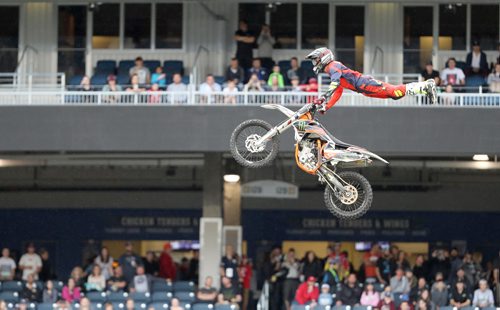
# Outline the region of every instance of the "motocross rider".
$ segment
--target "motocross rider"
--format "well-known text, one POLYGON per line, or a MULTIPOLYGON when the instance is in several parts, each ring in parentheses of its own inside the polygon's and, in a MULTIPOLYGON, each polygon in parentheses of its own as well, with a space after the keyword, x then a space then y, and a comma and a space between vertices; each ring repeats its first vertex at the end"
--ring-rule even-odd
POLYGON ((323 113, 332 107, 340 98, 344 88, 360 93, 368 97, 379 98, 385 99, 390 98, 396 100, 408 95, 426 95, 433 104, 437 102, 435 79, 430 79, 424 82, 416 82, 398 85, 394 85, 379 81, 370 76, 364 75, 348 68, 340 62, 335 60, 333 52, 325 47, 321 47, 308 54, 306 58, 312 60, 314 74, 326 73, 330 75, 331 81, 329 88, 320 98, 316 99, 314 103, 322 105, 318 110, 323 113))

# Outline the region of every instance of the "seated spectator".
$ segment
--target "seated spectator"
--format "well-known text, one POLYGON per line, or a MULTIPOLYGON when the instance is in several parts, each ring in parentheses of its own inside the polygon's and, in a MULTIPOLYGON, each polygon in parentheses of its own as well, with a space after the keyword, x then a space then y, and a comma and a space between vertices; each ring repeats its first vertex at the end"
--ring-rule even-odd
POLYGON ((232 80, 233 81, 237 84, 243 83, 244 79, 245 78, 243 69, 239 66, 239 63, 237 58, 232 58, 230 64, 226 70, 225 75, 225 80, 228 81, 232 80))
POLYGON ((385 310, 396 310, 396 307, 394 302, 392 298, 392 296, 390 292, 383 292, 382 294, 382 298, 376 308, 376 309, 385 310))
POLYGON ((462 69, 456 67, 456 60, 455 58, 451 58, 447 60, 448 67, 443 69, 441 73, 441 84, 444 85, 460 86, 465 84, 465 75, 462 69))
POLYGON ((142 85, 149 84, 151 80, 151 76, 150 71, 147 67, 144 67, 144 63, 142 57, 137 57, 135 60, 135 66, 131 67, 129 71, 129 75, 132 80, 133 76, 137 76, 138 78, 138 84, 142 85))
POLYGON ((145 274, 145 271, 144 266, 140 265, 136 267, 136 274, 133 279, 134 280, 130 283, 129 292, 147 293, 151 292, 152 287, 153 283, 153 277, 150 275, 145 274))
POLYGON ((323 273, 323 265, 321 261, 316 255, 314 251, 307 251, 302 261, 302 270, 301 279, 306 279, 311 276, 313 276, 318 279, 320 278, 323 273))
POLYGON ((297 57, 292 57, 290 61, 291 67, 287 72, 287 75, 288 81, 292 81, 293 78, 296 77, 299 79, 299 83, 301 83, 304 81, 305 77, 303 70, 299 65, 297 57))
POLYGON ((267 81, 268 74, 266 69, 261 66, 261 60, 258 58, 254 58, 252 61, 252 66, 248 71, 248 76, 250 77, 254 74, 256 74, 259 80, 263 84, 265 84, 266 79, 267 81))
POLYGON ((86 286, 86 290, 89 291, 102 291, 105 289, 106 285, 106 281, 104 277, 101 272, 101 269, 99 265, 95 264, 92 268, 92 271, 87 280, 86 286))
POLYGON ((140 84, 139 79, 137 75, 133 75, 131 78, 131 86, 130 86, 125 90, 128 92, 132 92, 137 93, 144 92, 146 89, 140 86, 140 84))
POLYGON ((422 277, 418 279, 417 286, 410 290, 410 299, 413 303, 415 306, 422 292, 423 291, 428 289, 428 286, 425 278, 423 277, 422 277))
POLYGON ((488 64, 486 55, 481 49, 479 41, 475 40, 472 44, 472 51, 467 54, 466 61, 467 66, 466 71, 467 76, 475 75, 486 76, 488 72, 488 64))
POLYGON ((371 306, 372 308, 376 308, 380 302, 380 298, 379 293, 374 290, 374 286, 372 282, 370 282, 365 284, 365 288, 361 296, 360 303, 361 306, 371 306))
MULTIPOLYGON (((122 91, 122 87, 116 83, 116 76, 111 74, 107 78, 107 84, 103 86, 102 91, 105 92, 120 92, 122 91)), ((102 97, 104 102, 113 103, 119 101, 120 96, 118 95, 107 95, 102 97)))
POLYGON ((0 281, 9 281, 13 280, 15 274, 16 268, 17 267, 15 262, 10 256, 10 250, 7 248, 3 248, 2 251, 2 256, 0 259, 0 281))
POLYGON ((283 88, 285 85, 283 76, 280 72, 280 68, 277 64, 273 66, 273 72, 269 75, 268 82, 268 86, 270 86, 272 87, 274 83, 273 80, 275 77, 277 80, 277 84, 279 88, 283 88))
POLYGON ((289 89, 289 91, 296 92, 302 92, 303 90, 301 86, 300 87, 299 78, 297 77, 293 77, 291 80, 291 85, 289 89))
POLYGON ((221 91, 221 86, 217 83, 216 83, 213 75, 212 74, 208 74, 206 77, 206 81, 200 85, 200 92, 204 93, 219 92, 221 91))
POLYGON ((407 278, 410 288, 410 290, 417 286, 417 281, 418 281, 414 275, 412 269, 406 269, 405 273, 405 277, 407 278))
POLYGON ((22 298, 30 302, 36 302, 39 300, 39 296, 40 288, 37 287, 37 284, 34 279, 34 275, 33 274, 29 274, 24 285, 20 295, 21 297, 22 298))
POLYGON ((109 251, 107 247, 102 247, 100 251, 100 254, 95 258, 94 263, 95 264, 100 266, 102 275, 104 276, 105 280, 109 279, 113 272, 113 268, 112 268, 114 261, 114 259, 110 256, 109 251))
POLYGON ((217 299, 217 304, 229 304, 238 307, 238 303, 242 302, 242 297, 237 287, 233 286, 232 280, 225 276, 223 277, 222 278, 222 283, 217 299))
POLYGON ((109 291, 114 292, 122 291, 126 291, 127 287, 127 282, 123 274, 122 268, 120 266, 116 266, 113 271, 113 275, 108 279, 107 283, 107 287, 109 291))
POLYGON ((0 310, 6 310, 8 309, 7 306, 6 302, 4 300, 0 300, 0 310))
POLYGON ((442 101, 441 101, 443 105, 454 105, 455 97, 454 90, 452 85, 446 85, 444 93, 439 94, 442 101))
POLYGON ((354 273, 350 273, 346 281, 342 284, 341 288, 337 295, 337 300, 336 305, 347 305, 351 306, 359 305, 360 299, 362 293, 362 289, 358 283, 356 275, 354 273))
POLYGON ((170 307, 168 308, 171 310, 183 310, 184 308, 180 306, 180 302, 179 299, 175 298, 172 298, 170 307))
POLYGON ((475 290, 473 298, 473 303, 471 304, 475 307, 484 308, 490 307, 494 307, 494 303, 493 294, 491 290, 489 289, 487 281, 483 279, 482 278, 479 282, 479 288, 475 290))
POLYGON ((299 305, 308 305, 314 307, 317 303, 320 293, 318 288, 316 284, 316 278, 310 275, 306 282, 301 283, 296 291, 295 300, 299 305))
POLYGON ((267 88, 268 91, 278 92, 279 91, 283 91, 284 89, 280 86, 279 79, 277 76, 272 76, 270 82, 271 82, 267 88))
POLYGON ((324 274, 323 277, 322 283, 325 283, 329 285, 331 289, 332 289, 337 286, 338 283, 339 285, 340 278, 339 269, 338 271, 339 266, 336 259, 329 259, 327 264, 327 269, 324 274))
MULTIPOLYGON (((113 304, 110 302, 106 302, 104 305, 104 310, 114 310, 113 308, 113 304)), ((151 310, 153 309, 149 309, 147 310, 151 310)))
MULTIPOLYGON (((436 305, 433 303, 429 290, 425 289, 427 290, 423 290, 420 296, 419 300, 425 302, 427 310, 434 310, 436 309, 436 305)), ((419 304, 420 303, 417 303, 417 308, 419 304)))
POLYGON ((158 84, 157 83, 153 83, 149 91, 148 103, 152 103, 155 104, 160 103, 162 102, 161 98, 162 99, 161 95, 159 94, 160 90, 160 88, 158 84))
POLYGON ((230 80, 227 82, 227 86, 223 89, 224 97, 224 103, 231 104, 236 104, 236 95, 239 91, 234 80, 230 80))
POLYGON ((213 278, 209 276, 208 275, 205 279, 204 285, 201 287, 199 287, 196 295, 198 303, 199 302, 206 302, 210 303, 214 302, 217 296, 217 291, 215 287, 213 285, 213 278))
POLYGON ((410 290, 410 286, 408 282, 408 280, 404 275, 403 269, 400 266, 396 271, 395 275, 391 278, 390 282, 390 286, 393 293, 394 294, 409 294, 410 290))
POLYGON ((316 78, 310 78, 307 84, 301 86, 304 91, 309 92, 318 92, 318 83, 316 78))
POLYGON ((48 280, 45 285, 45 289, 43 291, 42 298, 42 302, 44 303, 48 303, 53 304, 57 302, 59 296, 58 292, 54 287, 53 282, 52 280, 48 280))
POLYGON ((457 308, 461 308, 470 306, 471 302, 471 301, 469 297, 470 296, 465 289, 465 284, 464 282, 460 280, 456 282, 454 287, 453 287, 451 296, 450 305, 457 308))
POLYGON ((321 293, 318 298, 318 304, 323 307, 327 306, 331 306, 333 303, 333 296, 330 292, 330 286, 327 284, 325 283, 321 285, 321 293))
POLYGON ((86 75, 85 74, 82 78, 82 79, 78 88, 77 89, 77 90, 82 91, 92 91, 91 83, 90 81, 90 77, 86 75))
MULTIPOLYGON (((175 73, 173 76, 173 81, 172 83, 168 85, 167 90, 169 92, 187 92, 188 88, 186 84, 182 83, 182 77, 179 73, 175 73)), ((168 101, 175 103, 183 103, 187 102, 187 95, 183 94, 176 94, 172 96, 169 96, 170 100, 168 101)))
POLYGON ((408 301, 404 301, 400 304, 399 309, 400 310, 413 310, 413 308, 412 304, 408 301))
POLYGON ((78 288, 82 289, 85 283, 84 273, 83 269, 79 266, 77 266, 73 268, 71 273, 71 277, 75 282, 75 286, 80 287, 78 288))
POLYGON ((488 77, 487 82, 489 86, 491 92, 496 93, 500 93, 500 63, 497 63, 495 66, 494 72, 490 73, 488 77))
POLYGON ((135 303, 133 299, 132 298, 128 298, 125 303, 125 310, 135 310, 135 303))
POLYGON ((252 74, 248 82, 244 87, 243 91, 246 92, 259 92, 263 91, 261 80, 260 82, 257 74, 252 74))
POLYGON ((84 297, 80 299, 79 306, 80 304, 79 310, 91 310, 91 304, 90 300, 86 297, 84 297))
POLYGON ((62 294, 62 299, 67 302, 71 303, 75 301, 79 301, 81 295, 80 288, 76 286, 75 280, 71 277, 68 281, 67 285, 63 287, 62 294))
POLYGON ((447 305, 448 305, 448 296, 449 294, 448 289, 446 283, 444 283, 443 279, 439 279, 441 280, 435 282, 432 286, 431 291, 431 299, 434 304, 438 307, 443 307, 447 305))
MULTIPOLYGON (((473 283, 471 283, 469 279, 466 277, 464 268, 460 267, 456 272, 456 275, 450 283, 452 287, 455 287, 455 283, 459 281, 463 282, 467 294, 472 295, 473 293, 473 283)), ((450 84, 449 86, 447 86, 445 91, 447 91, 442 96, 446 99, 450 98, 450 104, 453 104, 453 100, 455 99, 453 94, 453 89, 450 84)))
POLYGON ((155 69, 155 73, 152 75, 151 79, 151 83, 154 84, 158 84, 159 88, 164 89, 165 89, 166 85, 166 75, 167 74, 163 73, 163 68, 160 66, 159 66, 155 69))
POLYGON ((436 70, 434 70, 432 61, 428 61, 430 62, 426 63, 425 69, 421 72, 422 78, 424 81, 430 79, 434 79, 436 83, 436 87, 440 85, 440 79, 439 72, 436 70))

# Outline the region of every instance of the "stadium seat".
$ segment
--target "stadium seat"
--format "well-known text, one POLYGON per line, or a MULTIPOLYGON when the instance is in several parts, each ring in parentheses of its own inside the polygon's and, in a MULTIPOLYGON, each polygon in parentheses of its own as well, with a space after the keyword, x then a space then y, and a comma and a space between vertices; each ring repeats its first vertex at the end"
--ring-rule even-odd
POLYGON ((87 294, 86 292, 86 296, 91 302, 98 303, 102 303, 107 301, 107 294, 104 292, 88 292, 87 294))
POLYGON ((180 73, 182 75, 184 74, 184 70, 183 61, 177 60, 166 60, 164 63, 163 68, 164 66, 164 72, 170 74, 176 73, 180 73))
MULTIPOLYGON (((216 305, 215 306, 215 310, 233 310, 237 309, 235 305, 222 304, 218 304, 216 305)), ((292 309, 295 310, 307 310, 304 308, 302 309, 292 309)))
POLYGON ((135 303, 134 306, 134 310, 146 310, 148 308, 148 304, 144 302, 140 302, 142 303, 135 303))
POLYGON ((20 292, 23 290, 23 286, 21 281, 6 281, 2 283, 2 291, 5 292, 20 292))
POLYGON ((457 308, 450 306, 446 306, 444 307, 439 307, 439 310, 453 310, 457 308))
POLYGON ((209 303, 196 303, 191 306, 191 310, 212 310, 214 307, 214 305, 209 303))
POLYGON ((172 292, 173 290, 173 286, 165 281, 154 281, 153 284, 152 291, 155 292, 172 292))
POLYGON ((225 81, 225 80, 224 76, 214 76, 214 78, 215 82, 219 84, 219 85, 223 85, 225 81))
POLYGON ((352 307, 352 310, 370 310, 373 308, 370 306, 356 306, 352 307))
POLYGON ((124 303, 128 297, 128 293, 124 292, 110 292, 108 295, 107 301, 114 303, 124 303))
POLYGON ((4 291, 0 293, 0 300, 4 300, 7 303, 17 303, 19 300, 19 293, 14 291, 4 291))
POLYGON ((156 310, 165 310, 169 308, 169 304, 164 302, 152 302, 154 303, 150 303, 149 306, 150 307, 154 308, 156 310))
POLYGON ((95 74, 91 79, 91 85, 102 86, 106 84, 107 84, 107 75, 103 74, 95 74))
POLYGON ((91 305, 91 310, 96 310, 103 309, 104 307, 103 303, 97 302, 92 302, 91 305))
POLYGON ((351 310, 351 306, 347 305, 341 305, 339 306, 335 306, 330 309, 334 310, 351 310))
POLYGON ((130 296, 134 301, 134 302, 138 303, 138 302, 142 303, 146 303, 150 301, 151 300, 151 296, 150 293, 143 293, 133 292, 135 293, 131 293, 130 296))
POLYGON ((41 303, 39 304, 38 304, 36 309, 39 310, 51 310, 56 309, 57 305, 58 304, 46 303, 41 303))
POLYGON ((130 78, 128 74, 128 73, 126 74, 121 74, 117 75, 117 81, 118 85, 129 85, 130 83, 130 78))
POLYGON ((76 86, 80 85, 81 81, 83 77, 83 75, 75 75, 71 77, 68 83, 69 86, 76 86))
POLYGON ((112 302, 113 308, 113 310, 115 310, 124 309, 125 307, 125 303, 121 302, 112 302))
POLYGON ((462 310, 475 310, 479 309, 479 308, 471 306, 466 307, 460 308, 462 310))
POLYGON ((161 62, 158 60, 144 60, 144 66, 148 68, 152 74, 154 73, 157 67, 161 66, 161 62))
POLYGON ((130 69, 131 68, 135 65, 135 61, 133 60, 121 60, 119 63, 118 68, 118 70, 117 75, 126 74, 128 77, 130 69))
POLYGON ((378 292, 383 292, 385 287, 385 285, 381 283, 374 283, 374 290, 378 292))
POLYGON ((274 60, 273 60, 269 58, 265 58, 261 59, 261 66, 267 69, 269 73, 270 72, 271 72, 273 67, 275 63, 274 60))
POLYGON ((182 79, 182 83, 187 84, 191 83, 190 82, 190 77, 188 76, 183 76, 182 79))
POLYGON ((190 304, 195 302, 196 298, 194 292, 181 291, 179 292, 176 291, 174 295, 175 298, 180 299, 178 300, 182 303, 188 303, 190 304))
POLYGON ((313 72, 313 65, 311 61, 305 60, 301 62, 300 67, 303 69, 304 73, 311 72, 313 72))
POLYGON ((284 75, 286 75, 287 71, 291 68, 291 65, 290 60, 282 60, 278 62, 278 64, 280 68, 281 73, 284 75))
POLYGON ((53 281, 54 288, 59 292, 61 292, 64 286, 64 282, 62 281, 53 281))
POLYGON ((180 302, 179 304, 181 308, 186 309, 184 310, 191 309, 191 303, 184 302, 180 302))
POLYGON ((106 75, 113 74, 115 73, 116 65, 116 61, 114 60, 98 60, 96 64, 95 73, 106 74, 106 75))
POLYGON ((154 292, 152 295, 152 301, 155 302, 170 302, 173 297, 173 294, 170 292, 154 292))
POLYGON ((195 286, 194 282, 188 281, 177 281, 179 282, 174 282, 173 287, 174 291, 177 292, 194 292, 195 288, 195 286))

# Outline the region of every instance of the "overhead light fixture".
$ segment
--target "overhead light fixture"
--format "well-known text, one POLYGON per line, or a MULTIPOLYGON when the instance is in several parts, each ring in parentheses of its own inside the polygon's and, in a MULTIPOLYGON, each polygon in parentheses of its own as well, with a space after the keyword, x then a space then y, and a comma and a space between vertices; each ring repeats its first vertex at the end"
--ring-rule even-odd
POLYGON ((240 181, 240 176, 236 174, 227 174, 223 176, 224 181, 228 183, 236 183, 240 181))
POLYGON ((473 160, 476 161, 489 161, 489 156, 486 154, 476 154, 473 156, 473 160))

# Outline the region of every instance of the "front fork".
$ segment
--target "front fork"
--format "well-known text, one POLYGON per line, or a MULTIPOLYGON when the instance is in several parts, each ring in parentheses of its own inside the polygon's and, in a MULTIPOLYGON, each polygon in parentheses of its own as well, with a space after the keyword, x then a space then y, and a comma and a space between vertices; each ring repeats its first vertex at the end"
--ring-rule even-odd
POLYGON ((328 168, 325 163, 319 168, 318 173, 326 182, 328 187, 329 185, 334 192, 335 192, 335 188, 341 193, 345 192, 347 190, 344 186, 339 180, 336 175, 335 172, 328 168))

